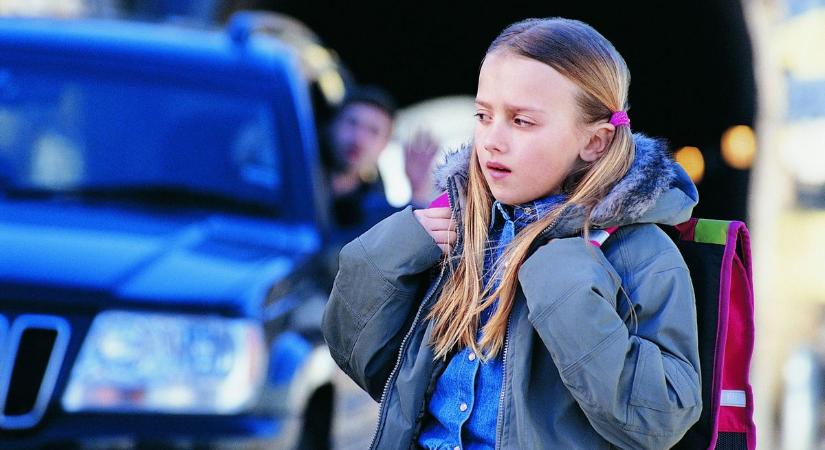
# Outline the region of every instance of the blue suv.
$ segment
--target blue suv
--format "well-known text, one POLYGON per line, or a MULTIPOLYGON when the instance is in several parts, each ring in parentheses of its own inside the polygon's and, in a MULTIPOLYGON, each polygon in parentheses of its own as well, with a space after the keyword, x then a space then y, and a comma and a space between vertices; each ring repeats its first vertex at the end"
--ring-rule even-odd
POLYGON ((316 330, 330 280, 324 253, 328 232, 326 195, 321 188, 315 126, 309 92, 293 50, 276 40, 255 34, 248 16, 232 22, 228 30, 193 30, 178 26, 94 20, 3 19, 0 27, 0 449, 72 445, 114 446, 151 444, 202 446, 237 445, 248 440, 282 448, 294 447, 328 435, 332 364, 316 330), (319 401, 316 415, 306 414, 310 403, 319 401))

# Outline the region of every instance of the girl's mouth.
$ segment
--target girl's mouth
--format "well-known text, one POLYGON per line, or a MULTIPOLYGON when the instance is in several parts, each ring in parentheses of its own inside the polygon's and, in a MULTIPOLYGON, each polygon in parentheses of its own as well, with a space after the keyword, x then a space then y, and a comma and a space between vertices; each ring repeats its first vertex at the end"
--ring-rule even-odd
POLYGON ((502 179, 509 175, 512 172, 509 168, 502 164, 495 162, 491 161, 486 163, 486 167, 488 170, 488 172, 492 178, 497 180, 502 179))

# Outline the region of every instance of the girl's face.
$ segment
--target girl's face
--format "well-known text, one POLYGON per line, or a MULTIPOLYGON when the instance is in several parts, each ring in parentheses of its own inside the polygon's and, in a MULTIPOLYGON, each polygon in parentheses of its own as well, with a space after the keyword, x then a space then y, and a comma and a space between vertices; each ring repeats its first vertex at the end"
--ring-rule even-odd
POLYGON ((487 55, 481 67, 476 101, 477 121, 474 136, 474 142, 477 159, 486 181, 495 198, 505 204, 521 204, 559 191, 562 183, 580 159, 591 160, 591 155, 587 150, 590 137, 581 123, 576 98, 580 88, 547 64, 505 51, 497 51, 487 55))

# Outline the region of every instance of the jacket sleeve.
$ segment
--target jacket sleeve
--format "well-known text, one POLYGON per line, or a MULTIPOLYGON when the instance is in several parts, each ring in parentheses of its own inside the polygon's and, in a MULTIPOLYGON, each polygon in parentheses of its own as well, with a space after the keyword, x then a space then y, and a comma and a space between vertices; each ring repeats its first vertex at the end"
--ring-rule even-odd
POLYGON ((561 378, 586 415, 594 429, 610 442, 622 448, 643 449, 664 449, 673 446, 699 418, 701 407, 698 343, 694 292, 686 265, 674 243, 655 226, 629 232, 635 236, 628 237, 617 234, 611 263, 600 250, 579 237, 554 240, 539 248, 521 267, 519 278, 528 306, 530 320, 560 371, 561 378), (638 322, 620 317, 619 311, 626 294, 632 302, 638 322))
POLYGON ((418 297, 427 279, 426 272, 439 261, 442 253, 439 247, 414 217, 411 206, 387 218, 345 246, 340 253, 338 270, 322 322, 322 329, 333 359, 349 376, 376 400, 380 399, 385 382, 395 362, 403 334, 419 304, 418 297))

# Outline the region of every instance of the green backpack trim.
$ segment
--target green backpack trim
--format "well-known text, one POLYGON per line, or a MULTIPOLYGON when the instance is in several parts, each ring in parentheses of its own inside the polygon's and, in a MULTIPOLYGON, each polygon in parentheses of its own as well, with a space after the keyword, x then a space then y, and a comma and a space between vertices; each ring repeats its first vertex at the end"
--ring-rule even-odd
POLYGON ((703 219, 698 219, 695 227, 694 242, 707 243, 721 245, 726 245, 729 227, 731 222, 723 220, 703 219))

